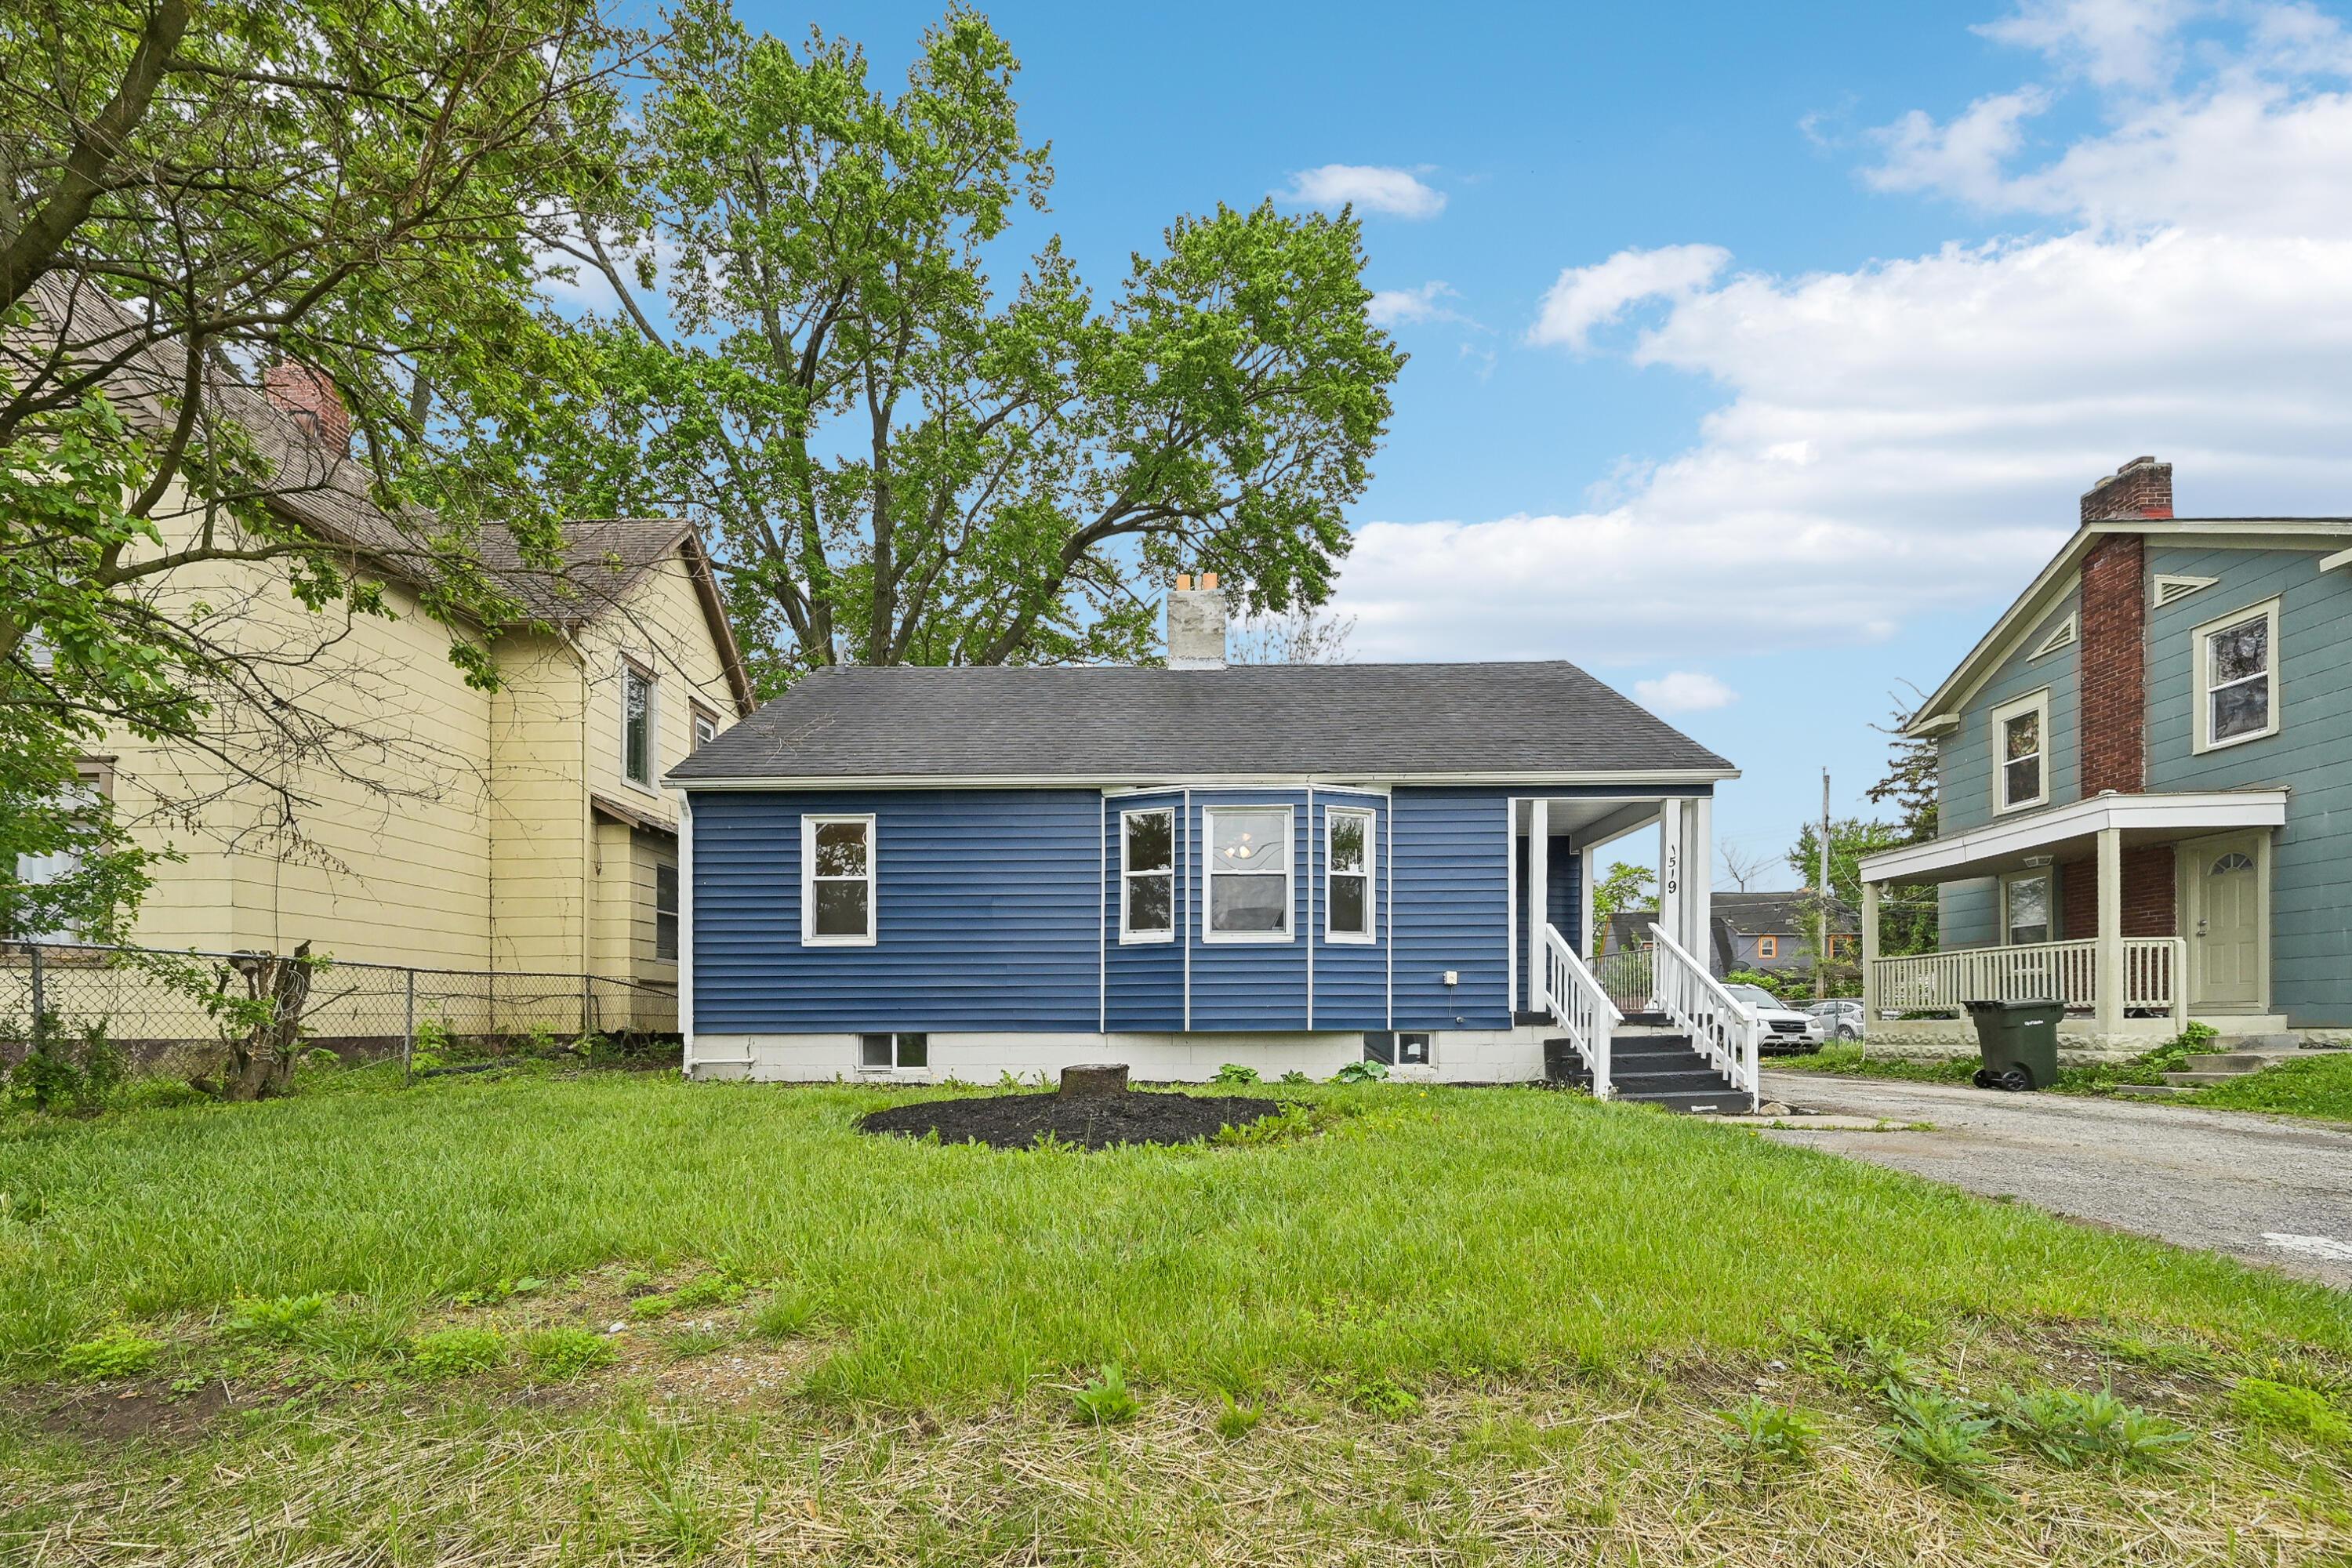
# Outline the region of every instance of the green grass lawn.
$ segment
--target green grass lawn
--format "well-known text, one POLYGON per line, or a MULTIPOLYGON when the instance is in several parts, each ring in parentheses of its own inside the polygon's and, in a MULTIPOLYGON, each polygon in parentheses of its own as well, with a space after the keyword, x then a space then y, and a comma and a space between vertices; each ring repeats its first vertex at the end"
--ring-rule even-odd
POLYGON ((2182 1099, 2193 1104, 2352 1122, 2352 1052, 2329 1052, 2287 1061, 2231 1082, 2200 1090, 2182 1099))
POLYGON ((2040 1562, 2059 1540, 2116 1561, 2164 1560, 2145 1523, 2158 1494, 2199 1500, 2180 1541, 2352 1545, 2347 1458, 2326 1432, 2245 1427, 2226 1402, 2231 1379, 2265 1368, 2333 1412, 2352 1387, 2352 1310, 2341 1294, 1706 1123, 1538 1090, 1315 1087, 1320 1133, 1259 1146, 1004 1152, 861 1136, 854 1119, 905 1095, 861 1088, 687 1085, 666 1074, 487 1075, 394 1089, 361 1072, 274 1104, 0 1120, 0 1555, 142 1562, 133 1546, 170 1541, 172 1561, 545 1560, 1026 1561, 1033 1538, 1085 1561, 1960 1561, 2040 1562), (1906 1462, 1885 1436, 1877 1356, 1902 1343, 1923 1378, 1990 1402, 2007 1382, 2095 1389, 2112 1378, 2201 1435, 2185 1470, 2053 1468, 2014 1442, 1987 1461, 2006 1503, 1906 1462), (1814 1459, 1761 1465, 1711 1413, 1756 1393, 1816 1407, 1822 1430, 1814 1459), (1076 1421, 1069 1395, 1117 1362, 1141 1408, 1115 1429, 1076 1421), (155 1344, 152 1365, 77 1382, 99 1343, 155 1344), (1788 1535, 1843 1516, 1881 1547, 1860 1556, 1788 1535), (1254 1552, 1219 1545, 1237 1520, 1260 1534, 1254 1552))
MULTIPOLYGON (((2352 1052, 2326 1052, 2286 1062, 2223 1085, 2165 1098, 2161 1103, 2253 1110, 2352 1123, 2352 1052)), ((1923 1082, 1969 1083, 1979 1062, 1974 1053, 1940 1058, 1914 1058, 1869 1054, 1857 1043, 1832 1043, 1813 1053, 1773 1059, 1768 1067, 1845 1076, 1867 1076, 1923 1082)), ((2158 1056, 2155 1060, 2083 1067, 2063 1067, 2052 1092, 2091 1095, 2112 1094, 2121 1085, 2162 1083, 2165 1069, 2178 1068, 2178 1056, 2158 1056)))

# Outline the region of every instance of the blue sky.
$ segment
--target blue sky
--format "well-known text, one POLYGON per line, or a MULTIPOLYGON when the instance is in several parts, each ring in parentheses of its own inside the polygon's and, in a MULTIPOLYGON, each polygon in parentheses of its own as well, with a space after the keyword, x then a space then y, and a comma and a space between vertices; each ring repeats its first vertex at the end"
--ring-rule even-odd
MULTIPOLYGON (((1638 696, 1746 770, 1722 795, 1718 836, 1753 856, 1784 849, 1832 769, 1838 810, 1854 811, 1885 759, 1880 721, 1906 680, 1932 687, 2066 533, 2084 488, 2139 452, 2175 460, 2184 515, 2352 511, 2352 41, 2328 8, 2220 0, 1993 0, 1961 5, 1084 5, 1008 2, 984 7, 1021 58, 1024 128, 1054 144, 1053 211, 1024 243, 1055 229, 1101 289, 1177 215, 1275 195, 1293 207, 1357 199, 1382 314, 1412 357, 1339 594, 1360 658, 1570 658, 1638 696)), ((898 81, 932 4, 821 2, 788 10, 744 3, 748 22, 794 37, 813 23, 866 44, 878 87, 898 81)))

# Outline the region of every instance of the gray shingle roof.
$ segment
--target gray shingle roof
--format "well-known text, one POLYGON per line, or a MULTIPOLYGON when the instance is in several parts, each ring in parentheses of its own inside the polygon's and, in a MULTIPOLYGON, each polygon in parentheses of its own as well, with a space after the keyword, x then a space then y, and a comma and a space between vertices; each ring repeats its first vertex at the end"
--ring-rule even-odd
POLYGON ((1203 671, 1136 668, 837 668, 816 671, 696 752, 670 774, 680 782, 744 779, 1065 777, 1087 782, 1229 775, 1332 775, 1384 778, 1441 774, 1727 772, 1731 765, 1576 667, 1560 661, 1523 663, 1251 665, 1203 671))

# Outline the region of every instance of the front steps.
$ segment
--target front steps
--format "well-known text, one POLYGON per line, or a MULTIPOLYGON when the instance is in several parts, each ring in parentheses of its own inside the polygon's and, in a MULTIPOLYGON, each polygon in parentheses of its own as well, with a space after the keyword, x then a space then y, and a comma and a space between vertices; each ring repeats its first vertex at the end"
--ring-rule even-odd
MULTIPOLYGON (((1688 1035, 1672 1030, 1662 1015, 1629 1015, 1624 1025, 1611 1034, 1611 1078, 1614 1099, 1653 1104, 1685 1113, 1747 1114, 1749 1100, 1696 1052, 1688 1035)), ((1589 1088, 1591 1075, 1578 1060, 1570 1081, 1589 1088)))
POLYGON ((2138 1098, 2163 1098, 2225 1083, 2289 1060, 2299 1059, 2320 1052, 2303 1047, 2292 1034, 2275 1033, 2241 1037, 2225 1041, 2226 1049, 2188 1055, 2184 1070, 2167 1072, 2161 1085, 2122 1086, 2117 1092, 2138 1098))

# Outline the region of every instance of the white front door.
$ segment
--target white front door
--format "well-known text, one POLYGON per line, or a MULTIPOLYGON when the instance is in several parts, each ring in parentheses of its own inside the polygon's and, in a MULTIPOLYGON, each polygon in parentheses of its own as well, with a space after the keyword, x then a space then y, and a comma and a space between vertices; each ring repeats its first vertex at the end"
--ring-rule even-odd
POLYGON ((2265 992, 2263 891, 2259 882, 2263 847, 2257 836, 2244 835, 2200 841, 2181 847, 2183 880, 2186 884, 2184 933, 2188 938, 2191 976, 2191 1011, 2253 1012, 2261 1009, 2265 992))

